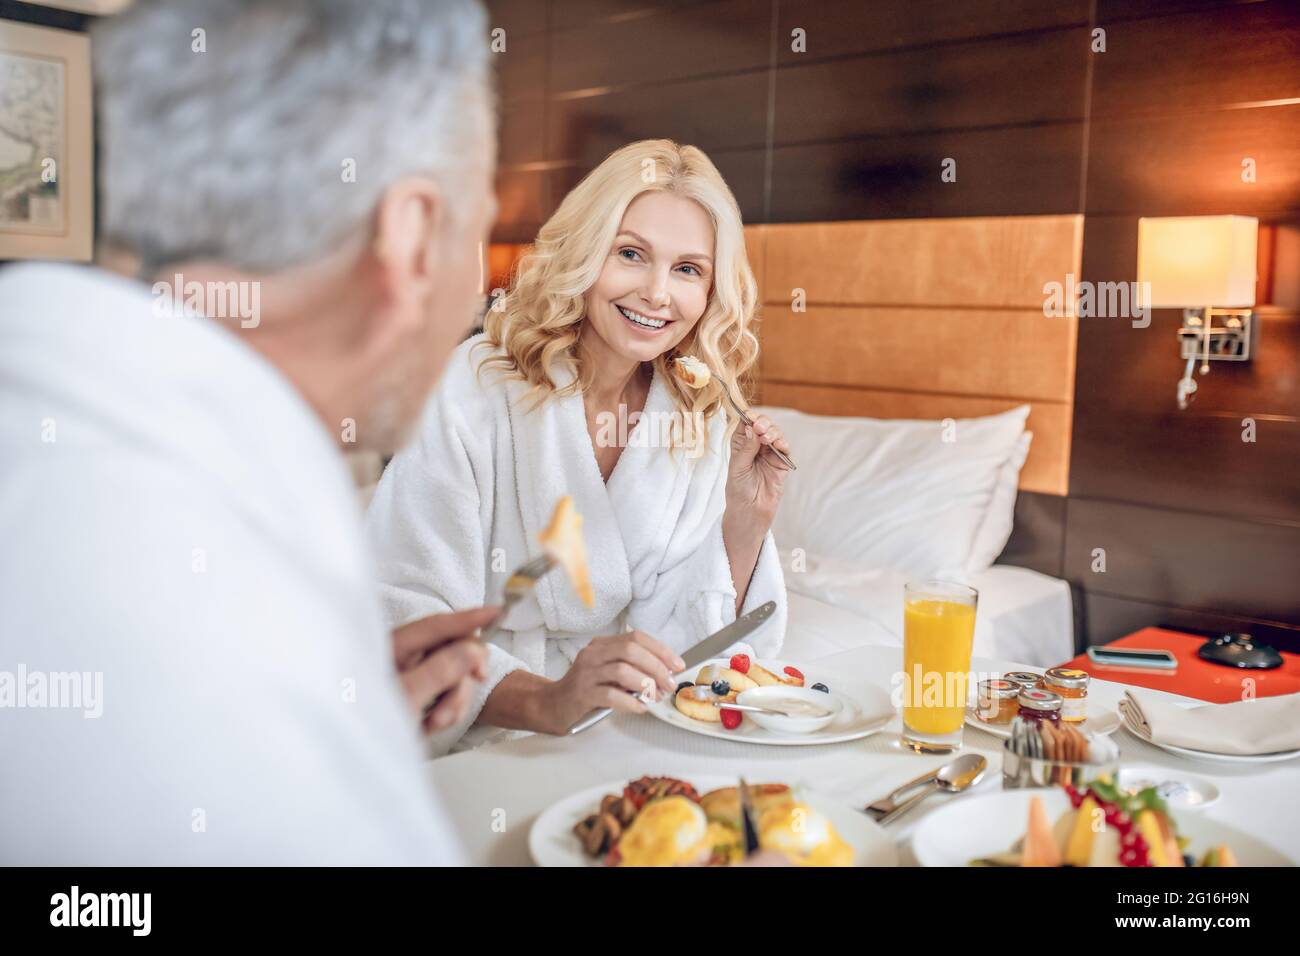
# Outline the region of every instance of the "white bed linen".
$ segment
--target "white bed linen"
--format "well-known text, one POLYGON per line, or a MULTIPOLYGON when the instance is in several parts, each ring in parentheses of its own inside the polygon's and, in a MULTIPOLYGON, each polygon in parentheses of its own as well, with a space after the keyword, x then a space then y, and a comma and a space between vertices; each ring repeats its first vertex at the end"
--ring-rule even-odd
MULTIPOLYGON (((791 660, 810 660, 863 646, 902 646, 902 596, 906 575, 887 569, 868 569, 818 556, 798 557, 783 551, 783 563, 789 595, 789 615, 782 657, 791 660)), ((1074 656, 1071 594, 1067 582, 1029 569, 997 565, 966 577, 964 581, 979 592, 974 655, 1022 661, 1040 667, 1054 666, 1074 656)))

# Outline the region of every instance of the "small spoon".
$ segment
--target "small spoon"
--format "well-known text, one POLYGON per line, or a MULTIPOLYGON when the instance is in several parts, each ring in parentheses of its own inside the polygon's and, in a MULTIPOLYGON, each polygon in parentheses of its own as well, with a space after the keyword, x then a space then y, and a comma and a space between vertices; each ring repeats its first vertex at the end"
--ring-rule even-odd
POLYGON ((947 764, 938 771, 932 780, 928 781, 919 792, 893 810, 876 821, 882 825, 890 822, 906 813, 931 794, 939 790, 951 793, 959 793, 972 787, 982 779, 987 767, 987 758, 978 754, 966 754, 947 764))

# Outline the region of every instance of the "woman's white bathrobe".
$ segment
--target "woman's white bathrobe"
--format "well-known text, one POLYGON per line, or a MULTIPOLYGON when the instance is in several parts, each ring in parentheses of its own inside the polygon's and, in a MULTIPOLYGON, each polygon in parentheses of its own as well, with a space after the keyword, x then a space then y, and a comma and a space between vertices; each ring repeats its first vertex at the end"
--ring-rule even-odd
MULTIPOLYGON (((671 396, 657 377, 652 383, 641 422, 633 429, 609 482, 604 484, 590 442, 582 396, 552 397, 532 411, 524 400, 526 384, 477 367, 490 350, 478 335, 457 348, 425 412, 417 439, 391 461, 378 486, 367 516, 387 621, 393 628, 428 615, 500 602, 507 577, 515 568, 540 554, 538 536, 562 495, 572 495, 582 519, 596 604, 583 606, 561 570, 545 576, 530 597, 513 609, 489 648, 488 675, 463 723, 433 736, 432 753, 476 745, 502 732, 472 725, 492 689, 508 673, 520 667, 555 680, 592 637, 639 629, 681 652, 736 618, 735 592, 721 531, 729 449, 722 415, 711 421, 708 451, 695 456, 651 445, 653 413, 666 416, 675 410, 671 396)), ((760 553, 742 612, 774 599, 780 610, 748 640, 760 657, 776 654, 783 640, 786 616, 785 587, 776 549, 770 533, 760 553)), ((553 374, 560 387, 572 380, 572 368, 553 374)))

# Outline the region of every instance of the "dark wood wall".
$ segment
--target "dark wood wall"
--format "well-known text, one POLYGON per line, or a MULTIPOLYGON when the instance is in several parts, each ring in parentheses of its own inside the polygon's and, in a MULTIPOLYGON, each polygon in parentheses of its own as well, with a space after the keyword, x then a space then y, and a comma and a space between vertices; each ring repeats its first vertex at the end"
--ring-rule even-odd
POLYGON ((1260 291, 1262 331, 1258 359, 1242 367, 1215 364, 1189 411, 1176 410, 1178 314, 1159 310, 1146 330, 1119 319, 1080 320, 1070 496, 1021 495, 1017 535, 1002 558, 1066 577, 1075 585, 1081 640, 1098 644, 1153 622, 1202 629, 1245 628, 1300 649, 1300 256, 1293 229, 1300 220, 1300 4, 1278 0, 1240 3, 1206 0, 497 0, 488 4, 493 25, 506 29, 507 51, 497 56, 502 110, 499 241, 528 241, 570 187, 612 149, 633 139, 664 136, 704 147, 727 177, 749 222, 1085 212, 1083 280, 1134 280, 1138 215, 1238 213, 1284 228, 1263 234, 1272 249, 1260 291), (941 162, 957 160, 957 182, 942 182, 941 162), (1241 181, 1245 158, 1255 160, 1256 182, 1241 181), (1243 443, 1244 418, 1255 420, 1256 441, 1243 443), (806 52, 791 49, 795 29, 804 30, 806 52), (1105 52, 1092 52, 1097 28, 1104 30, 1105 52))

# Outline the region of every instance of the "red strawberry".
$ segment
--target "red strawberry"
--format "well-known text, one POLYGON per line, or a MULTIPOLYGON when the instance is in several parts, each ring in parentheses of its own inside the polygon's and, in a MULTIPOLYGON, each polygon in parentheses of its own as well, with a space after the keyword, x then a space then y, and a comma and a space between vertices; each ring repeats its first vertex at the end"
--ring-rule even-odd
POLYGON ((741 653, 735 655, 729 660, 729 668, 743 674, 747 674, 751 665, 751 661, 748 655, 741 653))
POLYGON ((740 726, 743 716, 742 712, 735 710, 724 708, 720 708, 720 717, 723 727, 729 730, 733 730, 740 726))
POLYGON ((805 679, 803 674, 799 670, 792 666, 785 666, 783 672, 801 681, 805 679))

